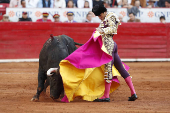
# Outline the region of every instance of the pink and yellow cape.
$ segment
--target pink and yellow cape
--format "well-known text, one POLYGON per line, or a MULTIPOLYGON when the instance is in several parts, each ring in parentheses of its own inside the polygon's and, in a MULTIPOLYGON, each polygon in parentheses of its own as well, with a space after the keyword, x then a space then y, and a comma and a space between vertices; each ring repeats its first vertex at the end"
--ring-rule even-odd
MULTIPOLYGON (((71 54, 66 58, 60 62, 60 73, 62 77, 64 86, 65 93, 67 97, 69 102, 74 100, 75 97, 79 97, 84 100, 91 101, 92 101, 97 98, 100 98, 104 93, 105 88, 104 75, 104 65, 112 60, 112 56, 110 56, 104 46, 103 47, 102 38, 98 31, 94 31, 91 37, 86 43, 71 54)), ((113 65, 112 69, 113 75, 113 81, 111 85, 110 92, 111 93, 118 88, 119 84, 120 85, 118 80, 116 76, 120 76, 119 72, 117 70, 113 65)), ((129 68, 128 66, 124 64, 125 69, 128 70, 129 68)))

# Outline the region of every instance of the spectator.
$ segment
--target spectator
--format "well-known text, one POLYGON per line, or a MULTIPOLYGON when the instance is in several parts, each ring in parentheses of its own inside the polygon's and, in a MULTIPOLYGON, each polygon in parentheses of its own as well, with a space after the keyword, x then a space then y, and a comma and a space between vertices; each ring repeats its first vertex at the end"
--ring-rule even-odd
POLYGON ((154 5, 155 1, 153 0, 147 0, 147 8, 151 8, 156 7, 154 5))
POLYGON ((116 7, 114 8, 118 7, 118 5, 117 0, 111 0, 111 4, 110 7, 116 7))
POLYGON ((139 11, 139 7, 138 9, 135 5, 134 7, 130 8, 127 9, 128 13, 128 14, 133 13, 134 15, 138 15, 137 14, 139 11))
MULTIPOLYGON (((127 0, 125 1, 123 0, 116 0, 118 4, 118 6, 122 6, 123 2, 126 2, 127 1, 128 6, 129 5, 131 4, 131 0, 127 0)), ((113 1, 114 1, 115 0, 113 0, 113 1)))
POLYGON ((67 11, 67 16, 68 20, 64 22, 71 23, 75 23, 76 21, 75 22, 73 18, 74 14, 74 13, 70 11, 68 13, 67 11))
POLYGON ((95 17, 94 13, 91 11, 87 12, 89 13, 93 16, 91 17, 95 17))
POLYGON ((170 0, 166 0, 165 2, 165 6, 166 8, 170 8, 170 0))
POLYGON ((25 0, 21 0, 21 8, 26 8, 26 1, 25 0))
POLYGON ((9 17, 7 14, 4 14, 3 17, 2 21, 1 19, 0 22, 10 22, 9 17))
POLYGON ((103 3, 104 7, 109 8, 110 8, 111 2, 110 0, 103 0, 103 3))
MULTIPOLYGON (((140 5, 141 7, 145 8, 146 6, 146 0, 132 0, 131 5, 135 6, 135 1, 140 1, 140 5)), ((136 5, 139 4, 139 2, 137 2, 136 5)))
POLYGON ((118 20, 119 18, 120 22, 123 22, 123 16, 121 15, 119 15, 118 20))
POLYGON ((66 8, 66 1, 64 0, 54 0, 54 8, 66 8))
MULTIPOLYGON (((89 4, 89 8, 92 8, 92 0, 78 0, 77 3, 78 8, 84 8, 85 5, 89 4)), ((86 8, 87 8, 87 7, 86 6, 86 8)))
MULTIPOLYGON (((73 8, 76 8, 77 6, 77 0, 71 0, 73 3, 73 8)), ((67 5, 70 0, 66 0, 66 8, 67 6, 67 5)))
POLYGON ((52 17, 54 18, 54 22, 61 22, 60 19, 60 15, 58 14, 56 14, 52 17))
POLYGON ((0 0, 0 3, 10 3, 10 0, 0 0))
POLYGON ((135 15, 137 15, 138 11, 139 13, 139 8, 141 8, 140 1, 141 0, 135 0, 135 6, 131 6, 133 7, 129 6, 127 10, 128 12, 128 14, 133 13, 135 15))
POLYGON ((121 8, 121 7, 124 8, 131 8, 132 7, 128 2, 130 1, 126 0, 123 0, 119 2, 118 7, 121 8))
POLYGON ((39 0, 38 7, 41 8, 53 8, 53 2, 55 1, 51 0, 39 0))
POLYGON ((67 5, 66 7, 69 8, 74 8, 74 5, 73 0, 68 0, 67 5))
POLYGON ((122 7, 124 8, 128 8, 129 4, 128 5, 128 0, 122 0, 122 7))
POLYGON ((140 22, 140 19, 136 19, 134 13, 130 13, 129 15, 130 19, 127 21, 130 22, 140 22))
POLYGON ((93 23, 92 18, 92 14, 90 13, 89 12, 86 16, 86 18, 83 22, 93 23))
POLYGON ((138 8, 141 8, 140 0, 136 0, 135 2, 135 6, 138 8))
POLYGON ((160 0, 147 0, 147 8, 151 8, 158 7, 157 4, 157 2, 160 0))
POLYGON ((26 0, 26 7, 29 8, 37 8, 38 6, 39 0, 26 0))
POLYGON ((50 18, 49 20, 48 18, 49 14, 46 12, 43 13, 43 18, 42 19, 38 19, 37 22, 51 22, 50 18))
POLYGON ((90 2, 86 1, 84 3, 84 7, 82 8, 90 8, 89 3, 90 2))
POLYGON ((93 0, 93 7, 98 4, 103 4, 103 0, 93 0))
POLYGON ((159 7, 165 7, 165 1, 167 0, 159 0, 157 4, 158 4, 159 7))
POLYGON ((165 16, 161 16, 160 19, 161 24, 162 23, 166 23, 165 18, 165 16))
POLYGON ((96 16, 95 15, 92 11, 87 12, 90 13, 92 15, 92 19, 93 23, 98 23, 99 18, 96 16))
POLYGON ((21 0, 11 0, 9 6, 11 8, 17 8, 21 7, 21 0))
POLYGON ((19 21, 32 21, 32 19, 28 17, 27 13, 28 12, 24 11, 22 13, 22 18, 19 18, 19 21))

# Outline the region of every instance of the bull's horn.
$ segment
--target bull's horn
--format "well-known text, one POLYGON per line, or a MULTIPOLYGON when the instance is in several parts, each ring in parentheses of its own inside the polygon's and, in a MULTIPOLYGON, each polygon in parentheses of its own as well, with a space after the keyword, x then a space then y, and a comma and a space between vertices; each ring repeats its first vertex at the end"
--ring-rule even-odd
POLYGON ((51 73, 56 73, 58 69, 59 68, 50 68, 47 72, 47 76, 52 76, 53 74, 51 73))

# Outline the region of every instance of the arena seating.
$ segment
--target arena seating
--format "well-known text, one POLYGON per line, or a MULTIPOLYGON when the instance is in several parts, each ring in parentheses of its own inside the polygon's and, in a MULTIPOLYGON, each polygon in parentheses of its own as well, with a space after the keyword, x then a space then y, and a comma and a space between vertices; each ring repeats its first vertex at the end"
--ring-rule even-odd
POLYGON ((0 21, 2 18, 4 13, 5 15, 6 13, 6 8, 10 6, 9 5, 8 3, 0 3, 0 21))
POLYGON ((9 8, 9 3, 0 3, 0 10, 1 8, 6 9, 8 6, 9 8))
MULTIPOLYGON (((38 23, 32 22, 34 23, 26 22, 16 22, 18 23, 12 22, 13 23, 3 22, 5 23, 0 23, 0 55, 0 59, 6 59, 29 58, 38 58, 41 49, 46 40, 50 37, 50 34, 53 34, 55 36, 64 34, 69 36, 75 40, 77 42, 81 43, 85 43, 90 38, 93 31, 100 24, 96 23, 60 23, 38 23)), ((114 38, 115 42, 118 44, 119 54, 121 58, 170 58, 170 25, 169 23, 165 24, 159 23, 122 23, 118 30, 118 35, 115 35, 114 38)))

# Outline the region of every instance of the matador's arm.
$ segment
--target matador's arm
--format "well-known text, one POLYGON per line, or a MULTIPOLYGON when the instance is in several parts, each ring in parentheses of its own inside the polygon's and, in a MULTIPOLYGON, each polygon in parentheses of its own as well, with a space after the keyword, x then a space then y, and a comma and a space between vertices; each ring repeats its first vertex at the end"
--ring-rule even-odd
POLYGON ((116 18, 113 16, 111 16, 107 19, 108 21, 107 25, 108 23, 108 27, 104 28, 102 28, 103 32, 102 34, 108 35, 108 34, 112 35, 113 34, 117 34, 117 31, 119 23, 114 23, 116 22, 116 18))

